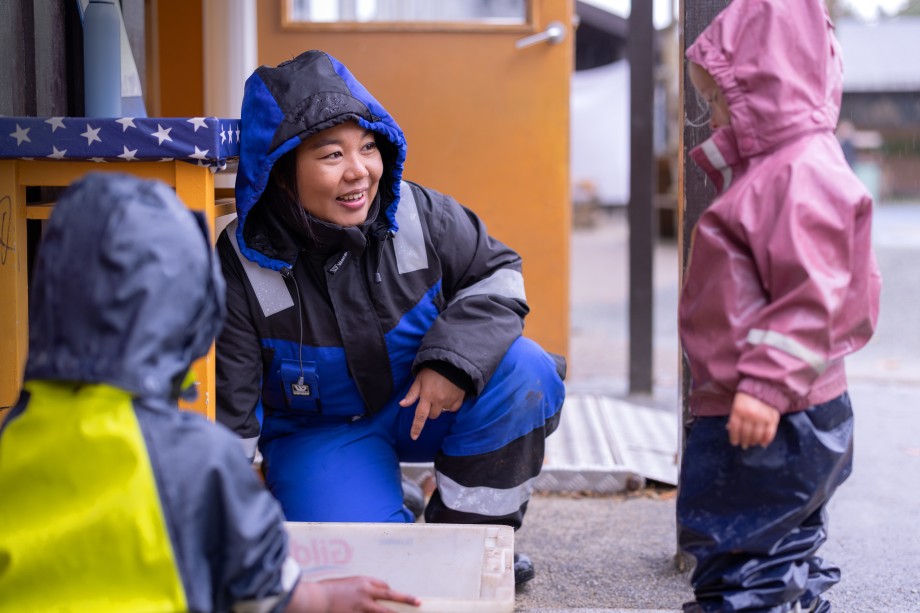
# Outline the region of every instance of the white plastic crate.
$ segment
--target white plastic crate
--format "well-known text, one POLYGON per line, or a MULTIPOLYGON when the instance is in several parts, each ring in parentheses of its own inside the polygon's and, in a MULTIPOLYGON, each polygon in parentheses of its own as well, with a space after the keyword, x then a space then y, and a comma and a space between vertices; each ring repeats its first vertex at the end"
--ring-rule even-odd
POLYGON ((313 523, 287 522, 287 527, 291 537, 290 552, 300 565, 305 578, 312 581, 356 575, 366 575, 384 579, 393 589, 419 597, 423 603, 419 608, 393 603, 384 603, 396 611, 423 613, 512 613, 514 608, 513 549, 514 534, 512 527, 492 525, 355 523, 313 523))

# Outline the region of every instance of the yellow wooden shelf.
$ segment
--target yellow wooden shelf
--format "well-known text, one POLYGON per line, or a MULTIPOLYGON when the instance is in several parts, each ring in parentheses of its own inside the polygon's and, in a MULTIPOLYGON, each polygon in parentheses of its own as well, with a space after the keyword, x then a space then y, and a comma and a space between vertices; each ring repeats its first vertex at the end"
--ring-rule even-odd
POLYGON ((45 220, 49 219, 56 203, 54 202, 46 202, 42 203, 32 203, 27 205, 26 210, 26 218, 33 220, 45 220))
MULTIPOLYGON (((157 179, 173 187, 182 201, 190 208, 205 213, 211 236, 215 238, 216 218, 236 212, 234 198, 215 198, 214 174, 211 168, 188 163, 182 160, 100 164, 82 160, 46 160, 0 159, 0 294, 6 298, 0 302, 0 409, 12 406, 17 399, 21 385, 28 347, 28 252, 26 220, 48 220, 54 209, 54 202, 26 204, 26 187, 66 186, 89 172, 126 172, 148 179, 157 179)), ((199 380, 199 398, 193 403, 183 407, 203 414, 213 420, 215 415, 214 398, 214 345, 207 354, 193 366, 199 380)), ((219 196, 232 195, 232 190, 220 189, 219 196)))

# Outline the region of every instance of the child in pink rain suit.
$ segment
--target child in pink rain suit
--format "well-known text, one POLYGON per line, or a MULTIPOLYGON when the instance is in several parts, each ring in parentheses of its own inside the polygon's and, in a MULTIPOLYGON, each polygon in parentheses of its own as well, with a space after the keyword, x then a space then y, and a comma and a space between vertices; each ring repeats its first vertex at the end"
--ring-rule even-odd
POLYGON ((697 560, 691 580, 696 600, 683 606, 686 612, 754 611, 764 613, 832 610, 823 594, 840 579, 840 570, 815 554, 826 538, 826 504, 851 471, 853 422, 843 358, 863 346, 874 332, 879 308, 880 278, 871 246, 872 197, 849 169, 835 135, 842 95, 842 56, 823 0, 733 0, 687 50, 691 81, 710 106, 712 136, 690 154, 721 192, 695 227, 689 266, 680 300, 680 334, 691 369, 690 424, 681 470, 678 516, 680 546, 697 560))

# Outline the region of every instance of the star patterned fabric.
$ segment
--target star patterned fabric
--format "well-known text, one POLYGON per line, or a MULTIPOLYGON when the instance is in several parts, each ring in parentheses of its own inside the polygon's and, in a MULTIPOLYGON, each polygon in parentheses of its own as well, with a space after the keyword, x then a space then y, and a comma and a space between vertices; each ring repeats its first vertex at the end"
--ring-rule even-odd
POLYGON ((183 118, 133 118, 51 117, 0 117, 0 159, 90 160, 95 162, 168 161, 179 160, 210 168, 214 172, 225 169, 228 159, 239 157, 239 119, 207 117, 183 118))

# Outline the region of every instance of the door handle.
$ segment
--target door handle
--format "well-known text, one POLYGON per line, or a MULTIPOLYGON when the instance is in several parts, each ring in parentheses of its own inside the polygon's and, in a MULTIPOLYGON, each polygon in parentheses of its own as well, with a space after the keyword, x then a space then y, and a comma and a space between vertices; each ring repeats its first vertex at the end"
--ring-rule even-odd
POLYGON ((542 42, 547 42, 550 44, 558 44, 565 39, 565 25, 559 21, 553 21, 548 24, 547 28, 543 31, 518 40, 515 44, 516 48, 521 49, 538 44, 542 42))

